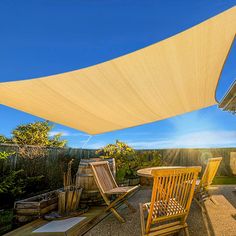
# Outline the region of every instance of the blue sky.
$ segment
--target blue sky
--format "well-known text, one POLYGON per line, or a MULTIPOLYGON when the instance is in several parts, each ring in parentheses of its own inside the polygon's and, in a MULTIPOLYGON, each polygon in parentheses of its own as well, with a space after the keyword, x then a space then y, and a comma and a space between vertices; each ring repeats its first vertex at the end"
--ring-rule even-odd
MULTIPOLYGON (((139 49, 173 35, 197 24, 235 5, 236 0, 190 0, 156 0, 148 1, 129 0, 123 1, 119 0, 94 0, 90 1, 62 0, 12 1, 2 0, 0 4, 0 82, 22 80, 64 72, 96 64, 139 49)), ((69 141, 68 145, 72 147, 98 148, 119 139, 126 142, 136 148, 160 148, 183 147, 236 147, 236 117, 220 110, 215 106, 161 121, 119 131, 93 136, 86 145, 85 142, 89 136, 77 130, 56 124, 51 135, 60 132, 69 141)), ((41 120, 40 118, 0 105, 0 133, 9 136, 13 128, 20 124, 41 120)), ((230 85, 236 78, 236 42, 235 42, 225 66, 217 90, 217 99, 220 100, 230 85)))

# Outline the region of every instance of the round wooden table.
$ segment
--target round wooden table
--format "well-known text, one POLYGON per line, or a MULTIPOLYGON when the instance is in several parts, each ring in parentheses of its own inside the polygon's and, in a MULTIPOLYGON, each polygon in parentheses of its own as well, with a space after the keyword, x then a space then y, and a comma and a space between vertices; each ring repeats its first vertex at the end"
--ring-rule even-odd
POLYGON ((156 170, 169 169, 180 168, 184 168, 184 166, 162 166, 160 167, 152 167, 140 169, 137 171, 137 175, 141 177, 140 179, 140 183, 141 185, 145 185, 149 186, 152 185, 153 179, 153 177, 151 173, 152 170, 156 170))
POLYGON ((151 177, 152 179, 151 171, 154 170, 158 170, 169 169, 180 168, 184 168, 184 166, 162 166, 160 167, 152 167, 140 169, 137 171, 137 175, 142 177, 146 177, 150 178, 151 177))

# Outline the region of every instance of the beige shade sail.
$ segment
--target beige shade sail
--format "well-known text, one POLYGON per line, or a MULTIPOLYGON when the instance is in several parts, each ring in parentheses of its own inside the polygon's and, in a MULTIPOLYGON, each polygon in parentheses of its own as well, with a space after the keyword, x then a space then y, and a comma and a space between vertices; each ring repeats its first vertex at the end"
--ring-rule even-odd
POLYGON ((126 128, 160 120, 209 106, 216 104, 215 92, 220 75, 236 33, 236 6, 204 22, 174 36, 142 49, 109 61, 89 67, 70 72, 30 80, 0 83, 0 103, 46 119, 55 122, 92 134, 96 134, 126 128))

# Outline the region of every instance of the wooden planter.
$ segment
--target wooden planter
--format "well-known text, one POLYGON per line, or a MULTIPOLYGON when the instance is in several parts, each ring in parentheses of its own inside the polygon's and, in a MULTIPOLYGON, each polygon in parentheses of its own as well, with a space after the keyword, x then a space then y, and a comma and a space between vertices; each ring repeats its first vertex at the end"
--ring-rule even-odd
POLYGON ((140 182, 140 177, 135 177, 133 178, 129 178, 129 185, 132 186, 138 185, 140 182))
POLYGON ((50 211, 57 209, 58 205, 58 190, 54 190, 54 191, 49 192, 32 197, 22 200, 18 201, 14 203, 14 208, 16 216, 16 220, 19 222, 27 222, 40 217, 42 216, 50 211))
POLYGON ((135 186, 139 184, 140 184, 140 177, 133 177, 135 178, 130 178, 122 180, 118 180, 117 182, 119 186, 135 186))
POLYGON ((79 205, 80 201, 81 194, 83 189, 81 188, 77 188, 73 187, 71 188, 67 188, 69 189, 59 191, 58 199, 59 197, 58 206, 58 210, 60 215, 70 214, 70 212, 74 212, 74 211, 78 210, 79 205))
POLYGON ((119 186, 129 186, 129 179, 126 179, 122 180, 118 180, 117 182, 119 186))

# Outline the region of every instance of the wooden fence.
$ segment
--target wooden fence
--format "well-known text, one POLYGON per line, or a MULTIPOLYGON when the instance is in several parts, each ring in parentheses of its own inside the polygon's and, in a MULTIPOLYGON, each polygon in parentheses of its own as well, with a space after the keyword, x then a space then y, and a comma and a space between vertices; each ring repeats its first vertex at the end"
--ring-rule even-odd
POLYGON ((66 169, 68 163, 70 159, 74 158, 74 163, 72 172, 76 172, 81 158, 89 158, 95 156, 95 150, 80 149, 70 148, 40 148, 33 146, 26 146, 28 152, 32 151, 33 153, 38 148, 42 154, 34 158, 30 158, 20 154, 21 150, 18 146, 14 145, 4 144, 0 144, 0 152, 12 153, 6 161, 0 160, 0 172, 2 173, 11 171, 24 170, 24 177, 31 177, 44 176, 43 180, 46 188, 54 189, 62 186, 62 181, 63 173, 66 169))
MULTIPOLYGON (((74 172, 78 166, 79 162, 81 158, 88 158, 95 157, 95 150, 89 149, 63 148, 49 148, 45 149, 45 154, 43 157, 34 159, 25 158, 19 155, 19 147, 15 145, 0 144, 0 152, 4 152, 2 151, 13 153, 10 157, 8 161, 0 162, 0 170, 3 170, 7 168, 14 170, 24 169, 24 170, 28 176, 33 176, 44 175, 47 181, 51 183, 56 186, 59 180, 59 184, 61 181, 62 174, 65 168, 66 163, 68 163, 69 159, 74 158, 75 166, 74 172)), ((232 175, 233 171, 231 166, 230 168, 230 157, 231 153, 236 152, 236 148, 205 148, 201 149, 197 148, 198 149, 170 149, 148 150, 137 150, 137 153, 146 152, 150 153, 153 151, 157 151, 160 155, 161 158, 166 165, 174 165, 183 166, 200 165, 204 168, 207 162, 207 159, 213 157, 223 157, 223 159, 218 172, 217 175, 232 175)), ((36 148, 30 146, 27 148, 36 148)))
POLYGON ((236 148, 198 148, 194 149, 166 149, 158 150, 160 153, 164 161, 167 165, 188 166, 194 166, 194 165, 198 166, 202 166, 204 171, 208 159, 214 157, 221 157, 223 158, 218 171, 216 175, 225 176, 231 176, 236 169, 236 163, 232 164, 233 160, 235 157, 236 148))

